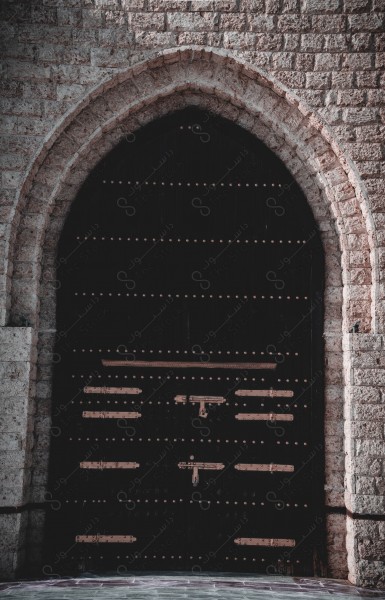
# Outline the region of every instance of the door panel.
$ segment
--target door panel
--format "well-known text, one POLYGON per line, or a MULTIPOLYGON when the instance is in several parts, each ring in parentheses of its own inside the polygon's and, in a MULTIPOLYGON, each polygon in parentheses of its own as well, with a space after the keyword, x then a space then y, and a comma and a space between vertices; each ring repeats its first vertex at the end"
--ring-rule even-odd
POLYGON ((314 575, 323 559, 323 497, 322 326, 323 252, 314 220, 301 190, 275 155, 242 129, 216 116, 188 108, 157 121, 123 140, 92 172, 74 202, 62 234, 58 254, 57 343, 54 382, 49 504, 46 541, 47 561, 56 572, 157 570, 242 571, 314 575))

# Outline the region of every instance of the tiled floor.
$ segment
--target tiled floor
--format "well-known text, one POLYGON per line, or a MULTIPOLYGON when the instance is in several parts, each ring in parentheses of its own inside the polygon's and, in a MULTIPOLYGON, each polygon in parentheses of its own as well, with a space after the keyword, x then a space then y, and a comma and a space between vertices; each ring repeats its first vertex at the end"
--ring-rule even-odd
POLYGON ((147 575, 132 575, 125 578, 117 577, 89 577, 48 580, 42 581, 25 581, 0 583, 0 597, 21 600, 32 600, 38 598, 45 600, 112 600, 116 599, 141 600, 175 600, 179 599, 198 600, 285 600, 305 598, 309 600, 321 600, 333 597, 337 600, 348 600, 356 598, 373 598, 385 600, 385 592, 356 588, 343 581, 326 579, 252 576, 191 575, 170 573, 166 575, 151 574, 147 575))

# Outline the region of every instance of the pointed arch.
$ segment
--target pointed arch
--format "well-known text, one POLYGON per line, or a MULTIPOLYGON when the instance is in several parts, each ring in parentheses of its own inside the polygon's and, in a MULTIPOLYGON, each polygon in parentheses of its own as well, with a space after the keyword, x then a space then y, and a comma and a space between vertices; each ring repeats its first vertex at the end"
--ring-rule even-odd
MULTIPOLYGON (((48 240, 42 243, 45 235, 52 236, 82 181, 94 164, 123 136, 149 121, 178 107, 192 103, 232 119, 256 135, 282 159, 304 190, 328 245, 334 240, 334 247, 326 254, 335 256, 338 249, 342 254, 340 274, 344 284, 344 311, 345 330, 357 321, 361 321, 361 332, 376 328, 372 309, 377 279, 372 224, 365 195, 353 167, 326 125, 287 89, 261 70, 254 68, 224 52, 185 47, 178 50, 172 49, 136 65, 93 90, 71 113, 65 116, 32 165, 19 199, 20 222, 14 226, 17 241, 11 263, 15 266, 11 291, 12 321, 18 323, 21 319, 36 324, 39 312, 37 287, 41 279, 39 273, 43 249, 47 249, 48 240), (358 244, 366 256, 359 263, 352 255, 358 244)), ((336 279, 336 269, 330 270, 336 279)))
MULTIPOLYGON (((348 357, 343 365, 342 334, 358 321, 362 332, 377 331, 375 309, 378 277, 373 225, 365 192, 353 165, 346 156, 327 125, 290 91, 272 77, 225 52, 185 46, 158 53, 97 87, 63 118, 34 161, 22 188, 13 225, 13 245, 9 249, 7 289, 10 321, 17 325, 29 323, 38 330, 38 366, 37 397, 49 402, 53 343, 55 335, 56 248, 67 213, 83 181, 100 159, 123 138, 132 139, 137 129, 155 119, 181 108, 194 105, 234 121, 260 139, 283 161, 306 195, 321 233, 326 259, 325 315, 324 332, 325 341, 326 467, 326 502, 334 507, 344 507, 343 424, 344 369, 349 370, 348 357)), ((35 452, 35 480, 30 498, 36 502, 44 499, 47 466, 39 453, 41 446, 49 436, 49 419, 43 419, 44 427, 37 437, 35 452)), ((344 548, 334 548, 330 560, 344 565, 344 548)), ((352 460, 350 430, 348 426, 345 443, 348 463, 352 460)), ((330 532, 338 519, 345 519, 344 515, 335 513, 328 518, 330 532)), ((343 566, 333 573, 343 577, 343 566)))

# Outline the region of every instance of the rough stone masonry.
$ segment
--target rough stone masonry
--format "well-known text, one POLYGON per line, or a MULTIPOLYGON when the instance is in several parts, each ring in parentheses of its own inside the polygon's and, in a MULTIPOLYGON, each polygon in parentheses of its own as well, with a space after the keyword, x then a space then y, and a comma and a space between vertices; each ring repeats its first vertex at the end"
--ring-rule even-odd
POLYGON ((326 255, 325 324, 325 505, 329 507, 327 529, 329 576, 348 578, 358 585, 385 587, 385 194, 384 163, 385 101, 385 0, 25 0, 3 0, 1 28, 2 58, 1 140, 0 311, 1 437, 0 456, 0 562, 2 575, 7 578, 42 569, 43 503, 49 501, 46 487, 50 432, 50 405, 55 323, 55 251, 64 219, 76 192, 97 161, 128 132, 172 110, 193 104, 228 117, 261 138, 285 163, 306 194, 320 229, 326 255))

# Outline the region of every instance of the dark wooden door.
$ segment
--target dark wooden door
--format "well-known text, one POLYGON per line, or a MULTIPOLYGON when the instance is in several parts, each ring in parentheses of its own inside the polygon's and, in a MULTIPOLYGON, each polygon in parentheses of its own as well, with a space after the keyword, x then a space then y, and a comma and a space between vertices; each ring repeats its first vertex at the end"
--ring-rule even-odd
POLYGON ((159 570, 226 571, 314 574, 323 560, 322 323, 323 258, 318 232, 303 193, 280 161, 260 142, 229 121, 190 108, 164 118, 126 137, 89 176, 73 205, 62 234, 58 256, 57 341, 54 385, 49 504, 47 523, 47 562, 54 572, 159 570))

